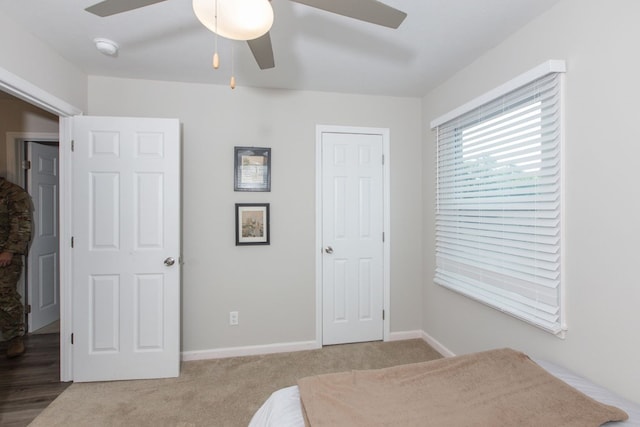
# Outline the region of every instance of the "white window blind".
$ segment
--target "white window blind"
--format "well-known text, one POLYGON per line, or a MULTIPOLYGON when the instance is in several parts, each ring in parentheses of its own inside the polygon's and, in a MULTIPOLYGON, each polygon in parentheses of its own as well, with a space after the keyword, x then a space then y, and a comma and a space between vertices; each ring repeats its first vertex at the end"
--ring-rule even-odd
POLYGON ((436 267, 435 282, 556 334, 560 334, 564 328, 561 281, 561 184, 560 73, 550 73, 461 115, 437 126, 437 166, 436 267))

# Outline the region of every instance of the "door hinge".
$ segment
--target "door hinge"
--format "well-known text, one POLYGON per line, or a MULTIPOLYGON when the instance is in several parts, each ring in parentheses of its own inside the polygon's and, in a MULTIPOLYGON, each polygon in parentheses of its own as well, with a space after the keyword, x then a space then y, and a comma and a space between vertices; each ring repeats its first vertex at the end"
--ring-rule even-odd
POLYGON ((382 165, 386 164, 385 163, 385 157, 386 156, 382 155, 382 165))
POLYGON ((385 320, 385 310, 383 310, 382 313, 382 320, 385 320))
POLYGON ((382 236, 382 242, 385 242, 385 234, 383 231, 382 236))
POLYGON ((71 248, 74 248, 74 238, 72 235, 71 240, 70 244, 71 242, 71 248))
POLYGON ((24 160, 22 163, 22 168, 25 170, 30 170, 31 168, 31 161, 27 160, 24 160))
POLYGON ((71 343, 73 346, 74 342, 74 333, 72 333, 71 336, 71 343))
POLYGON ((27 314, 30 314, 32 309, 30 304, 27 304, 26 306, 26 310, 27 314))
POLYGON ((71 151, 74 152, 74 140, 71 140, 71 151))

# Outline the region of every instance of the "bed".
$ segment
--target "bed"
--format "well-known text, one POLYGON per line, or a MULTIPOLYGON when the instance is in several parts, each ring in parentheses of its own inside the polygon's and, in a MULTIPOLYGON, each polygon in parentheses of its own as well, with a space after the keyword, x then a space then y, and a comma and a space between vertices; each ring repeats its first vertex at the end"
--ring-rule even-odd
POLYGON ((321 375, 300 379, 297 385, 275 391, 254 415, 248 427, 357 426, 385 425, 420 426, 465 425, 474 426, 529 425, 580 426, 598 425, 628 427, 640 425, 640 406, 621 397, 557 365, 541 360, 532 360, 526 355, 511 349, 499 349, 485 352, 375 370, 346 372, 321 375))

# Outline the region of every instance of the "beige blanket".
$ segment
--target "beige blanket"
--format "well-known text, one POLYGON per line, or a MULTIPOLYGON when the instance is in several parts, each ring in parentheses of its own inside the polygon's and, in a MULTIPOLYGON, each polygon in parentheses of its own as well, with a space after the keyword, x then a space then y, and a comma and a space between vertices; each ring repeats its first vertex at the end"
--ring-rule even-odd
POLYGON ((598 426, 608 421, 624 420, 629 418, 624 411, 595 401, 548 373, 522 353, 509 349, 502 349, 377 370, 345 372, 304 378, 298 381, 306 426, 465 426, 573 426, 577 427, 598 426))

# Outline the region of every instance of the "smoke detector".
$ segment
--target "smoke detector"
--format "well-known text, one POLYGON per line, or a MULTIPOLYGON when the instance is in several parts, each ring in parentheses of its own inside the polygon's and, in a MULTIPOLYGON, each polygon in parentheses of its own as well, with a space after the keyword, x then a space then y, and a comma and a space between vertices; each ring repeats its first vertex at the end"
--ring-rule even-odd
POLYGON ((104 38, 95 38, 94 42, 98 51, 108 56, 116 56, 119 48, 118 44, 111 40, 104 38))

